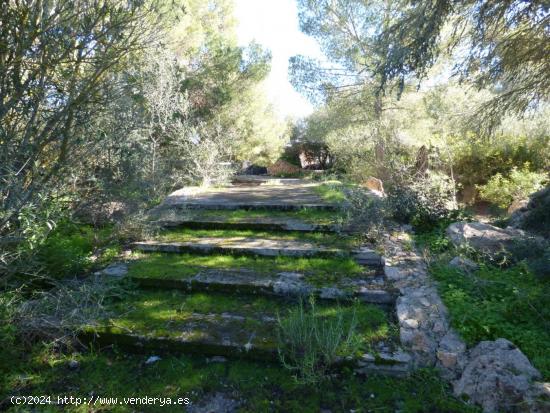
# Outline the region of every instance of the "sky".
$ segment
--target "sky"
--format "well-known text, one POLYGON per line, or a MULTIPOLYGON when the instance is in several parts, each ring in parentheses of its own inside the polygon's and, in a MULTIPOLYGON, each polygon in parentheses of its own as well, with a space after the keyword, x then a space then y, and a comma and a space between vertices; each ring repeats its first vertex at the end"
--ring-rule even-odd
POLYGON ((288 77, 288 60, 291 56, 300 54, 318 58, 322 56, 318 43, 312 38, 302 33, 299 28, 296 0, 235 0, 235 15, 238 21, 237 33, 239 44, 244 46, 254 40, 272 52, 272 68, 265 85, 268 97, 282 116, 291 116, 297 118, 305 116, 312 112, 313 107, 306 99, 293 89, 288 77))

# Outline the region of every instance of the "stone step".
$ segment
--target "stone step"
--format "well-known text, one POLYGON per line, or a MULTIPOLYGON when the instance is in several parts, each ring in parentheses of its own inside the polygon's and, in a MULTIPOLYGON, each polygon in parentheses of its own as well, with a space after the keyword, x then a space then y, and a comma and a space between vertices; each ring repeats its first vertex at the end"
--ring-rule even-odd
POLYGON ((190 201, 180 204, 163 205, 163 208, 181 209, 188 210, 261 210, 284 211, 298 211, 304 209, 327 211, 338 211, 338 206, 334 204, 322 203, 292 203, 278 202, 266 200, 266 201, 229 202, 220 203, 216 202, 196 202, 190 201))
POLYGON ((323 286, 317 286, 311 281, 312 277, 305 274, 293 272, 282 272, 271 275, 259 274, 253 270, 241 269, 234 270, 212 269, 201 269, 193 276, 182 277, 166 275, 160 277, 149 277, 145 274, 129 277, 141 287, 170 290, 177 289, 188 291, 209 291, 235 293, 257 294, 279 296, 306 297, 312 295, 327 300, 346 300, 357 299, 362 302, 378 305, 393 306, 398 295, 397 290, 387 284, 383 276, 367 274, 362 278, 358 277, 344 277, 336 282, 327 283, 323 286))
MULTIPOLYGON (((80 341, 102 347, 109 347, 114 345, 131 352, 143 354, 192 354, 209 357, 215 361, 224 362, 226 358, 244 359, 253 361, 274 362, 278 361, 278 349, 273 343, 263 342, 251 332, 248 340, 244 340, 242 336, 240 341, 232 341, 232 336, 201 334, 202 338, 170 337, 152 337, 146 334, 140 334, 110 326, 102 327, 87 327, 82 329, 78 336, 80 341)), ((413 369, 411 356, 402 350, 398 349, 393 351, 376 353, 364 353, 355 358, 350 357, 339 360, 334 366, 335 370, 342 367, 353 368, 355 373, 368 376, 374 374, 395 377, 406 377, 413 369)))
POLYGON ((295 219, 273 218, 267 218, 257 219, 252 218, 235 221, 224 220, 219 218, 197 217, 191 217, 188 219, 172 219, 153 222, 164 228, 179 228, 202 229, 239 230, 272 231, 288 231, 311 232, 335 232, 339 229, 337 225, 325 224, 318 224, 310 223, 295 219))
POLYGON ((149 241, 137 242, 132 245, 135 249, 145 252, 160 252, 179 253, 188 252, 206 254, 223 254, 269 256, 314 257, 345 257, 352 256, 360 265, 379 268, 384 267, 384 260, 378 253, 367 248, 363 248, 349 252, 341 249, 319 246, 306 242, 294 240, 260 239, 235 237, 231 238, 222 238, 207 237, 194 239, 193 241, 177 242, 149 241))
POLYGON ((166 198, 161 207, 192 209, 215 210, 256 209, 281 210, 287 211, 292 210, 297 210, 305 208, 323 210, 337 210, 337 204, 326 202, 314 192, 314 188, 317 184, 298 180, 285 182, 281 181, 276 185, 244 186, 205 189, 197 188, 183 188, 172 193, 166 198))
MULTIPOLYGON (((85 342, 92 342, 101 346, 117 345, 126 350, 149 354, 170 353, 187 353, 209 356, 233 357, 255 360, 276 361, 278 356, 278 317, 286 318, 289 309, 298 307, 296 301, 280 300, 270 301, 260 297, 248 299, 236 296, 174 292, 152 292, 142 291, 107 307, 111 314, 110 319, 81 328, 80 339, 85 342)), ((387 365, 401 366, 402 372, 406 372, 409 364, 405 357, 395 357, 391 360, 393 345, 387 343, 383 337, 391 341, 393 337, 379 333, 389 330, 379 310, 363 304, 357 311, 357 333, 369 340, 366 348, 376 349, 376 354, 363 352, 360 357, 350 357, 342 361, 366 373, 371 372, 380 364, 383 373, 388 370, 387 365)), ((332 318, 335 311, 352 311, 343 307, 318 303, 316 307, 332 318)))

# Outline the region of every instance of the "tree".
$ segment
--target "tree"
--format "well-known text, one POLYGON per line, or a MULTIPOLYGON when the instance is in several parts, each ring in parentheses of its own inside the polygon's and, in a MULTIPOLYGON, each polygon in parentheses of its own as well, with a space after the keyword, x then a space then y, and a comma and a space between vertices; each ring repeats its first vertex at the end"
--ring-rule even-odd
POLYGON ((516 1, 512 0, 501 1, 479 0, 458 1, 445 0, 423 1, 403 0, 395 10, 394 19, 382 32, 377 39, 378 56, 382 56, 375 71, 380 77, 380 85, 383 89, 396 78, 401 86, 413 75, 420 79, 426 77, 428 70, 444 51, 458 51, 452 55, 456 61, 455 72, 463 80, 471 82, 479 88, 489 88, 497 94, 484 108, 488 119, 493 124, 505 113, 522 114, 535 107, 540 102, 548 99, 550 91, 550 36, 550 4, 543 0, 516 1), (447 37, 444 33, 452 24, 453 28, 447 37))
POLYGON ((67 163, 77 161, 73 157, 75 147, 86 143, 87 128, 97 112, 101 111, 108 100, 111 76, 127 64, 130 56, 144 48, 146 43, 152 39, 152 20, 155 16, 153 4, 140 1, 105 0, 100 2, 85 0, 47 0, 39 2, 23 0, 3 2, 0 8, 1 33, 0 54, 0 164, 1 172, 0 202, 3 213, 0 219, 0 231, 4 230, 24 206, 37 200, 40 193, 47 194, 49 188, 66 170, 67 163))
MULTIPOLYGON (((290 61, 291 80, 294 86, 313 100, 326 101, 336 95, 350 96, 363 93, 367 89, 377 83, 375 70, 377 60, 375 42, 391 15, 391 1, 344 0, 298 0, 300 27, 303 32, 317 39, 325 56, 329 62, 324 64, 303 56, 293 56, 290 61)), ((374 107, 379 112, 380 108, 374 107)))

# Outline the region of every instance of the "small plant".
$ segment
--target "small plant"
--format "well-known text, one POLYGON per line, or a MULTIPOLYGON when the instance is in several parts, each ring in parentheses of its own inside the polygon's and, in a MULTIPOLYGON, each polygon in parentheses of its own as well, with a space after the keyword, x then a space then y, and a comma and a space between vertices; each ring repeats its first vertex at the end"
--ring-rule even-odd
POLYGON ((514 167, 506 177, 499 173, 493 175, 485 185, 478 186, 481 197, 486 200, 493 203, 499 207, 504 209, 508 208, 513 201, 525 199, 532 193, 541 189, 543 182, 547 180, 547 174, 542 172, 533 172, 529 170, 529 164, 527 164, 521 169, 514 167))
POLYGON ((318 313, 313 296, 309 300, 309 308, 306 308, 302 300, 297 309, 292 311, 284 318, 278 317, 278 323, 279 357, 284 367, 297 373, 296 379, 302 383, 316 383, 325 378, 330 367, 337 361, 339 356, 352 354, 358 350, 359 340, 356 333, 357 323, 355 308, 351 315, 339 309, 334 317, 326 317, 318 313))
POLYGON ((343 207, 345 218, 344 225, 350 229, 361 233, 370 238, 377 239, 383 229, 385 220, 387 216, 387 210, 385 200, 376 197, 368 193, 364 190, 360 188, 346 188, 345 193, 347 201, 343 207))
POLYGON ((126 293, 126 289, 116 280, 110 280, 100 276, 93 276, 83 281, 78 279, 66 280, 62 282, 52 280, 48 280, 53 287, 49 290, 36 292, 32 300, 23 301, 13 312, 12 321, 16 326, 23 341, 29 343, 39 339, 50 341, 60 341, 69 345, 82 327, 93 323, 105 317, 108 313, 106 306, 110 301, 120 297, 126 293))

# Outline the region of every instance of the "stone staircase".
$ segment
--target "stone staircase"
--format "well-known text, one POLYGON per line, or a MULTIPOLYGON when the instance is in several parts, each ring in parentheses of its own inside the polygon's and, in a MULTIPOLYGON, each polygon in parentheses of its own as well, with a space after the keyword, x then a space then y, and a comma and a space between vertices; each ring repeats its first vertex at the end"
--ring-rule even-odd
POLYGON ((355 311, 363 345, 361 354, 345 357, 340 364, 353 366, 357 372, 403 375, 408 372, 411 359, 398 345, 398 330, 395 324, 395 303, 398 293, 384 277, 384 259, 371 247, 355 243, 355 239, 336 233, 337 225, 329 220, 315 221, 317 209, 325 219, 335 210, 335 205, 324 201, 311 190, 310 184, 280 180, 278 184, 241 186, 209 191, 205 193, 178 191, 152 212, 152 220, 163 228, 157 237, 132 244, 133 255, 123 265, 128 268, 124 275, 136 286, 134 293, 111 306, 109 320, 83 329, 82 339, 104 346, 116 344, 129 350, 149 353, 174 352, 192 353, 205 356, 235 357, 266 361, 276 361, 278 352, 278 320, 299 306, 299 297, 317 296, 318 308, 328 317, 339 312, 355 311), (311 219, 304 219, 304 210, 314 211, 311 219), (258 212, 249 217, 241 210, 258 212), (209 265, 195 264, 199 258, 209 265), (203 211, 222 211, 213 215, 203 211), (305 265, 306 271, 298 270, 305 265))

